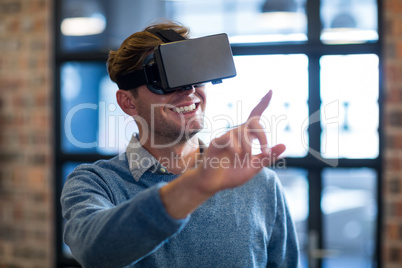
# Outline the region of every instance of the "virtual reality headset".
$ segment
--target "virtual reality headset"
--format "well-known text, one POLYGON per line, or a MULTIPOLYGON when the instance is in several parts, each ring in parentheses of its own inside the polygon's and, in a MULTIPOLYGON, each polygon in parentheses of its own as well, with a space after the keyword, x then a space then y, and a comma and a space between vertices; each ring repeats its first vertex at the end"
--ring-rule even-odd
POLYGON ((236 76, 236 70, 234 64, 233 57, 228 38, 226 34, 220 34, 191 39, 186 39, 173 30, 160 30, 156 29, 150 32, 157 36, 166 43, 160 45, 144 60, 142 69, 125 74, 117 79, 117 83, 120 89, 129 90, 142 85, 147 85, 148 89, 157 94, 166 94, 178 90, 185 90, 209 82, 213 84, 221 83, 223 79, 230 78, 236 76))

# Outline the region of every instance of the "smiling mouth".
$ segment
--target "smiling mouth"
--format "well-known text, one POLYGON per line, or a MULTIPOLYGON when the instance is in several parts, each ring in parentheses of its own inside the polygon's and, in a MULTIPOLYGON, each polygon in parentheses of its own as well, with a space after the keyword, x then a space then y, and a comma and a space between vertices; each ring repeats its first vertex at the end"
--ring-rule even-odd
POLYGON ((186 113, 191 112, 195 110, 196 110, 198 105, 197 106, 194 102, 193 104, 186 106, 176 107, 172 109, 174 111, 178 113, 186 113))

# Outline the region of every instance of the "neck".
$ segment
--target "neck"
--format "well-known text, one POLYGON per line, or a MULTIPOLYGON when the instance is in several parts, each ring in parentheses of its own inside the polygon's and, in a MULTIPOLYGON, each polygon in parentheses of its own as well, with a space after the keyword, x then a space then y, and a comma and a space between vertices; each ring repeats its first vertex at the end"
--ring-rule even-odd
POLYGON ((178 174, 182 173, 188 169, 195 166, 197 161, 200 156, 200 146, 199 141, 197 135, 192 136, 194 137, 184 141, 173 142, 157 143, 157 146, 153 145, 150 140, 145 141, 142 145, 145 149, 149 152, 164 166, 168 169, 168 171, 174 174, 178 174))

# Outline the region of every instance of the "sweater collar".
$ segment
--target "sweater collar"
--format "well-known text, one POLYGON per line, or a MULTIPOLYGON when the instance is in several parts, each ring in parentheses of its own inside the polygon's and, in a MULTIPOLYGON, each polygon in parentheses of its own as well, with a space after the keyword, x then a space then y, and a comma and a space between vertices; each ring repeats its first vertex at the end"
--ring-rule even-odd
POLYGON ((130 171, 136 181, 138 182, 143 174, 148 170, 153 173, 168 174, 172 174, 158 162, 156 158, 151 155, 141 144, 139 141, 138 135, 136 132, 132 137, 127 147, 126 151, 126 155, 128 160, 129 166, 130 171))
MULTIPOLYGON (((174 173, 171 173, 150 153, 143 147, 139 141, 138 133, 135 133, 132 137, 127 147, 126 151, 126 155, 128 160, 129 166, 130 171, 136 182, 138 182, 142 176, 146 171, 151 171, 149 172, 160 174, 171 175, 174 173)), ((200 149, 202 153, 206 145, 200 140, 199 140, 200 149)))

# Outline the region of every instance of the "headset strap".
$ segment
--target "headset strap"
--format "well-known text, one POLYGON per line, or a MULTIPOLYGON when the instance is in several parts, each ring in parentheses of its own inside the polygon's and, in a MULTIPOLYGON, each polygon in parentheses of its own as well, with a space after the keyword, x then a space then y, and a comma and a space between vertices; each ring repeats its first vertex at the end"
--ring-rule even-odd
MULTIPOLYGON (((156 83, 156 79, 155 74, 156 64, 150 65, 146 65, 147 59, 149 59, 149 55, 145 61, 144 60, 144 65, 142 69, 132 72, 130 72, 119 77, 117 83, 119 89, 124 89, 126 90, 133 89, 141 85, 148 84, 156 83)), ((159 38, 166 43, 184 40, 187 40, 175 31, 171 29, 164 30, 160 29, 152 29, 147 31, 155 35, 159 38)))
POLYGON ((155 35, 160 38, 163 42, 167 43, 172 42, 184 40, 186 40, 185 38, 175 31, 171 29, 164 30, 158 29, 151 29, 147 31, 155 35))

